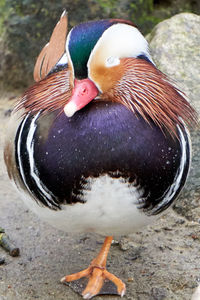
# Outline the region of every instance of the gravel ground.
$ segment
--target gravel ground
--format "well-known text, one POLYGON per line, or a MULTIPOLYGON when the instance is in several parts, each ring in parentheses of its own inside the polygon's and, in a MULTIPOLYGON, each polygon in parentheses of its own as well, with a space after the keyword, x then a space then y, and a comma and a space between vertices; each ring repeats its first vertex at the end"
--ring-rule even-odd
MULTIPOLYGON (((199 132, 194 132, 194 142, 195 146, 192 170, 185 189, 176 205, 176 210, 169 209, 166 215, 162 216, 154 225, 128 237, 123 237, 112 245, 108 260, 108 269, 123 280, 127 286, 127 291, 124 299, 145 300, 186 300, 191 299, 192 295, 200 280, 199 264, 200 242, 200 229, 199 224, 200 208, 199 204, 200 200, 199 181, 198 173, 200 168, 199 139, 199 132)), ((63 276, 80 270, 88 266, 91 260, 95 256, 103 241, 101 236, 90 234, 74 236, 63 233, 43 223, 26 208, 7 178, 1 154, 0 168, 0 226, 4 228, 12 240, 20 249, 21 253, 19 257, 11 257, 0 247, 0 257, 5 259, 5 263, 0 266, 0 300, 31 300, 35 299, 48 300, 62 300, 81 299, 78 293, 82 287, 82 282, 77 282, 71 286, 62 285, 59 281, 63 276)), ((0 131, 3 132, 8 119, 9 109, 12 105, 14 94, 2 96, 0 100, 0 131)), ((120 299, 117 295, 112 296, 97 296, 96 300, 105 299, 120 299)), ((0 150, 2 153, 4 132, 0 137, 0 150)))

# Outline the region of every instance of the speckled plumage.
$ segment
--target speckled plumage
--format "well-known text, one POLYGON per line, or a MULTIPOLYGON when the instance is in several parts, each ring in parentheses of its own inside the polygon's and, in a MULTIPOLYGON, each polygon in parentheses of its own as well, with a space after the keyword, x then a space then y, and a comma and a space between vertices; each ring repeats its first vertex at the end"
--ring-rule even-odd
MULTIPOLYGON (((180 186, 172 199, 157 210, 156 208, 163 199, 170 186, 172 185, 179 168, 182 152, 181 146, 178 140, 171 137, 167 132, 163 133, 153 122, 151 126, 141 118, 135 117, 133 113, 121 104, 113 104, 109 102, 96 102, 92 103, 79 112, 72 118, 68 118, 62 113, 55 112, 48 116, 38 116, 35 121, 36 125, 36 129, 32 138, 32 143, 35 166, 39 172, 41 181, 54 196, 53 199, 57 205, 52 204, 53 209, 59 208, 61 204, 81 202, 82 204, 88 200, 83 197, 83 187, 87 182, 87 178, 95 178, 106 174, 114 178, 121 177, 131 185, 136 183, 143 191, 136 205, 150 214, 153 208, 155 214, 165 209, 171 203, 185 181, 189 165, 189 159, 186 160, 180 186), (49 125, 44 129, 42 123, 49 125)), ((22 122, 23 132, 19 140, 19 133, 22 127, 19 127, 16 139, 16 144, 20 143, 20 158, 22 162, 22 168, 25 175, 28 186, 35 198, 39 198, 44 205, 49 205, 43 200, 44 195, 40 194, 40 190, 31 175, 27 147, 27 141, 28 129, 33 118, 30 114, 25 123, 22 122)), ((187 158, 189 156, 189 144, 185 132, 187 158)), ((16 158, 19 156, 17 151, 16 158)))

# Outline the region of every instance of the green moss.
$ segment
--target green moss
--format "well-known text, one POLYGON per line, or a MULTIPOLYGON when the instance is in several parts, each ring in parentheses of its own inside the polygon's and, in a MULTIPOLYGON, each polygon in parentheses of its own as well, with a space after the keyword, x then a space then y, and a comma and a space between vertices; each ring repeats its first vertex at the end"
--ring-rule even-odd
POLYGON ((5 21, 6 20, 8 15, 9 15, 9 11, 6 6, 6 0, 0 0, 0 35, 2 35, 4 31, 5 27, 4 25, 5 21))

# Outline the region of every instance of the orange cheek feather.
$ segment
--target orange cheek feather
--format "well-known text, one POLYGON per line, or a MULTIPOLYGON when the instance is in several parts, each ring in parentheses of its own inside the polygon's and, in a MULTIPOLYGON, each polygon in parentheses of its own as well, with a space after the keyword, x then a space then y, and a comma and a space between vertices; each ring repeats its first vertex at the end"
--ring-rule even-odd
POLYGON ((113 67, 95 66, 94 70, 91 72, 90 76, 92 80, 96 83, 101 90, 102 93, 104 93, 108 91, 113 88, 116 84, 122 77, 124 73, 124 69, 123 66, 118 65, 113 67))

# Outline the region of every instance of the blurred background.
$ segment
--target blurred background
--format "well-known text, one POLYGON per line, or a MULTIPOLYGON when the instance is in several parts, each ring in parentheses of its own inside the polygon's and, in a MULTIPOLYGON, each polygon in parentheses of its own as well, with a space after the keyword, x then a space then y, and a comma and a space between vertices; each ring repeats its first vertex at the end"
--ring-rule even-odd
POLYGON ((69 12, 69 29, 78 23, 93 19, 110 18, 120 18, 129 19, 133 21, 145 35, 149 33, 156 24, 169 17, 181 12, 192 12, 200 15, 200 0, 83 0, 53 0, 49 1, 21 0, 0 0, 0 87, 5 90, 16 89, 24 89, 33 82, 32 75, 35 60, 41 49, 48 41, 52 31, 60 16, 64 8, 69 12))

